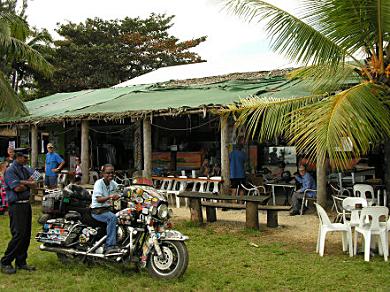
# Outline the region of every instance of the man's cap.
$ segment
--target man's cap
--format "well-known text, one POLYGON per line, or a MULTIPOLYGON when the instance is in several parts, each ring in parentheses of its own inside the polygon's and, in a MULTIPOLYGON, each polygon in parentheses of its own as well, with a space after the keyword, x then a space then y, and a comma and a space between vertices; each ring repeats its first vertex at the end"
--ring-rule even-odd
POLYGON ((47 146, 47 148, 54 148, 54 145, 52 143, 48 143, 47 146))
POLYGON ((31 148, 16 148, 14 149, 15 153, 16 158, 17 157, 22 156, 29 157, 30 149, 31 148))

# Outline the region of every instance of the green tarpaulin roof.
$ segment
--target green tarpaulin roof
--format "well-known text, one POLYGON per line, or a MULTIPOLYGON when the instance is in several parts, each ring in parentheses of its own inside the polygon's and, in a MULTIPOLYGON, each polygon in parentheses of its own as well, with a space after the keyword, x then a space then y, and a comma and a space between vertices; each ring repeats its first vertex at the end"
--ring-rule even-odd
POLYGON ((158 114, 167 113, 176 114, 196 109, 223 107, 238 101, 242 98, 254 95, 286 98, 311 95, 309 89, 303 84, 296 81, 288 81, 283 77, 277 77, 265 78, 254 80, 233 80, 204 85, 191 85, 170 87, 169 83, 146 85, 136 85, 131 87, 98 89, 67 93, 60 93, 38 99, 25 103, 30 114, 22 118, 7 118, 4 113, 0 115, 0 124, 39 122, 50 122, 75 119, 118 119, 128 117, 136 118, 149 113, 158 114))

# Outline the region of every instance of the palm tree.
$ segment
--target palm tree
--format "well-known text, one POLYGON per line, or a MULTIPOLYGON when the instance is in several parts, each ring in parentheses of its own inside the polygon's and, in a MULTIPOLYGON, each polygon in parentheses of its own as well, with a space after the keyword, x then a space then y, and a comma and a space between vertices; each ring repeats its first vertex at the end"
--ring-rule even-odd
POLYGON ((344 169, 351 158, 360 156, 369 150, 372 142, 377 143, 390 137, 390 112, 389 108, 390 90, 390 0, 302 0, 295 16, 267 2, 258 0, 226 0, 226 6, 228 10, 250 21, 265 22, 265 29, 271 39, 271 46, 275 51, 283 54, 293 61, 305 66, 291 73, 291 78, 300 78, 305 82, 310 83, 313 89, 313 95, 287 99, 267 98, 255 98, 243 99, 239 105, 233 105, 222 114, 236 116, 238 126, 243 126, 252 138, 257 137, 261 140, 271 139, 276 136, 283 135, 299 149, 308 151, 311 158, 317 157, 317 169, 318 201, 324 206, 326 202, 326 160, 333 168, 344 169), (353 151, 343 151, 347 144, 353 151))
POLYGON ((33 69, 47 76, 51 75, 52 68, 41 55, 41 54, 31 47, 22 41, 26 39, 30 32, 28 25, 22 18, 14 14, 6 12, 0 12, 0 54, 2 57, 0 63, 0 92, 1 96, 0 103, 0 111, 3 116, 15 116, 28 114, 28 112, 22 101, 18 97, 12 88, 5 72, 9 67, 10 62, 18 61, 19 62, 25 62, 33 69))

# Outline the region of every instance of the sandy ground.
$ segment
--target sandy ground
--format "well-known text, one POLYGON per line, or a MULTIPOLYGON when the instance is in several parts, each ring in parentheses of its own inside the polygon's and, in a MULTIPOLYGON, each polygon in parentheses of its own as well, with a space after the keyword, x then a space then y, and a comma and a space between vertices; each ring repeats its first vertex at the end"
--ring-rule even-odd
MULTIPOLYGON (((289 216, 289 212, 284 211, 279 213, 278 221, 280 226, 276 228, 270 228, 266 226, 266 211, 259 211, 259 217, 260 229, 259 236, 262 241, 277 242, 281 242, 294 245, 310 252, 315 252, 318 230, 319 220, 314 208, 313 205, 305 215, 289 216)), ((245 226, 245 210, 235 210, 221 211, 221 209, 217 209, 217 222, 207 224, 211 226, 215 229, 224 232, 237 232, 242 231, 245 226)), ((326 253, 342 253, 341 246, 341 233, 328 233, 326 240, 326 253)), ((174 213, 173 221, 180 220, 190 220, 190 213, 189 208, 183 207, 179 208, 172 208, 174 213)), ((333 220, 335 213, 329 212, 331 221, 333 220)), ((204 222, 206 219, 205 209, 203 214, 204 222)))

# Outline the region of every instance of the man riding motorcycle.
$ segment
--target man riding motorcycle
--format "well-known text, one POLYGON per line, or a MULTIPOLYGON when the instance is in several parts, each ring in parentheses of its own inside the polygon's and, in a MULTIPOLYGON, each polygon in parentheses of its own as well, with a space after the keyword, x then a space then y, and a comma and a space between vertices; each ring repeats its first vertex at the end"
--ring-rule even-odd
POLYGON ((117 218, 114 213, 110 211, 111 204, 111 200, 117 200, 121 197, 116 192, 119 185, 113 180, 114 174, 114 167, 110 164, 105 164, 102 169, 102 174, 103 178, 96 181, 94 185, 91 209, 92 217, 96 220, 107 224, 107 235, 105 249, 105 254, 112 254, 120 251, 116 245, 117 230, 116 226, 117 222, 117 218))

